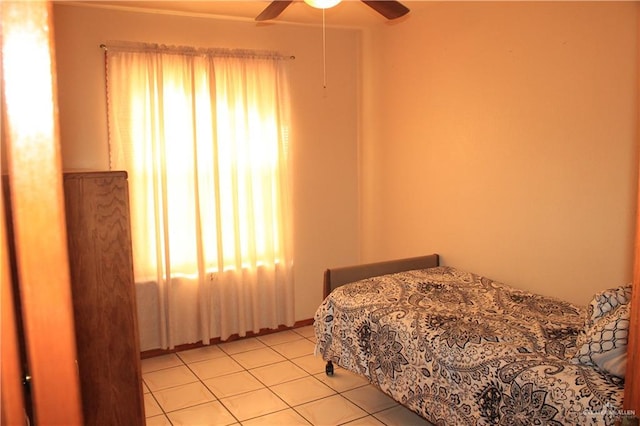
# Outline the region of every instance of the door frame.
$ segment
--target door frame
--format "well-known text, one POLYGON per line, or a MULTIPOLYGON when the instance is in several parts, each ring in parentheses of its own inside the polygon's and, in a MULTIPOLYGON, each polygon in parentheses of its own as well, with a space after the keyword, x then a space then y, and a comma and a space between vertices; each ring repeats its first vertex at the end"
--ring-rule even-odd
MULTIPOLYGON (((21 313, 23 326, 22 332, 26 347, 27 373, 16 371, 16 354, 10 354, 9 364, 2 363, 3 386, 6 372, 9 390, 2 389, 3 414, 6 402, 13 410, 6 415, 17 416, 25 403, 13 400, 8 391, 22 387, 20 377, 23 373, 30 376, 31 424, 53 424, 82 425, 82 419, 68 260, 58 125, 56 76, 51 3, 42 1, 5 1, 0 3, 0 21, 2 49, 2 135, 3 153, 2 164, 8 173, 10 199, 4 201, 10 205, 13 219, 10 225, 14 241, 2 242, 3 258, 10 244, 15 250, 15 256, 20 305, 8 309, 21 313)), ((3 264, 3 292, 8 278, 3 264)), ((18 424, 25 424, 24 414, 18 424)), ((3 295, 3 305, 9 301, 3 295)), ((3 359, 7 348, 3 345, 3 359)))

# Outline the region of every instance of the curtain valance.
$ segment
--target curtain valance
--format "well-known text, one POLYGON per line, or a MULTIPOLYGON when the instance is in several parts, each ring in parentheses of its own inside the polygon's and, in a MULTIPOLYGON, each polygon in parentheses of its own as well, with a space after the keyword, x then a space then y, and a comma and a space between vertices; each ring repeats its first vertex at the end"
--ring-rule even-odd
POLYGON ((124 41, 110 41, 99 46, 106 51, 123 52, 154 53, 177 54, 181 55, 194 56, 222 57, 237 58, 268 59, 284 60, 295 59, 295 56, 286 56, 274 51, 243 49, 215 48, 203 48, 187 46, 178 46, 153 43, 132 42, 124 41))

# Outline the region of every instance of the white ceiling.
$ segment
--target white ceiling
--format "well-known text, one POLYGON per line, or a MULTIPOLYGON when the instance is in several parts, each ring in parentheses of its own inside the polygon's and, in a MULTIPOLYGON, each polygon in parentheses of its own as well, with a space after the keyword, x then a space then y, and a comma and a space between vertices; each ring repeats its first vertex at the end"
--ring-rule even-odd
MULTIPOLYGON (((102 7, 113 7, 125 9, 142 9, 159 13, 165 13, 193 15, 221 16, 252 21, 271 1, 250 1, 242 0, 210 1, 200 0, 193 1, 155 0, 81 0, 73 2, 102 7)), ((325 11, 325 20, 327 26, 365 27, 379 25, 396 25, 411 17, 411 12, 405 16, 392 21, 387 20, 365 4, 358 0, 343 0, 339 5, 325 11)), ((284 22, 301 24, 322 25, 322 11, 309 6, 301 1, 293 1, 276 20, 262 22, 257 25, 270 25, 274 22, 284 22)), ((425 2, 413 0, 402 0, 403 4, 412 10, 423 7, 425 2)), ((58 0, 63 2, 68 0, 58 0)))

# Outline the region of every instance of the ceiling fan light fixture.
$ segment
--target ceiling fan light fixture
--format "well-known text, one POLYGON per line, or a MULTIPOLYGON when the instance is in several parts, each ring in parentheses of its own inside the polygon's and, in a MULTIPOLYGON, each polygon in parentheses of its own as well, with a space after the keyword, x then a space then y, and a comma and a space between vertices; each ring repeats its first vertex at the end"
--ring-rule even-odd
MULTIPOLYGON (((364 3, 389 20, 396 19, 407 14, 410 10, 398 0, 360 0, 364 3)), ((257 21, 264 21, 273 19, 278 17, 294 0, 272 0, 269 4, 255 19, 257 21)), ((325 9, 336 6, 342 0, 304 0, 305 3, 315 8, 325 9)))
POLYGON ((315 8, 322 9, 327 9, 336 6, 342 0, 304 0, 305 3, 315 8))

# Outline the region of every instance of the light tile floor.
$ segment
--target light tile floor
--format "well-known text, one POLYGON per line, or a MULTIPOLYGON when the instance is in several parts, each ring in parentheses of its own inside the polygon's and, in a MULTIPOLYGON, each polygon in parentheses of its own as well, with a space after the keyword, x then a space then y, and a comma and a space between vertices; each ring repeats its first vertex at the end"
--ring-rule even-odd
POLYGON ((278 425, 430 425, 426 421, 390 398, 362 378, 336 366, 334 376, 325 375, 325 361, 313 355, 315 342, 313 326, 309 326, 258 337, 239 340, 142 360, 143 384, 147 425, 278 425))

